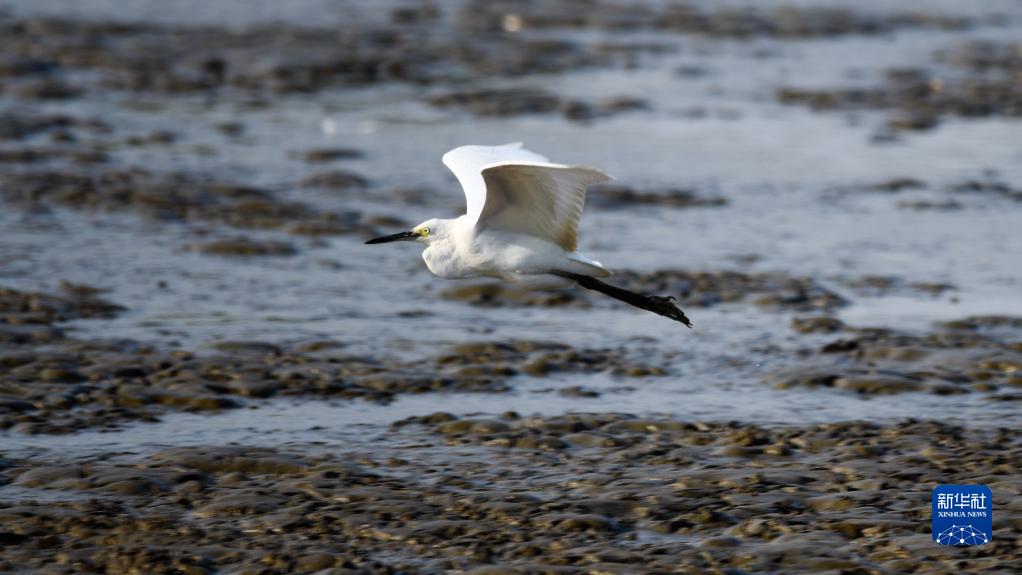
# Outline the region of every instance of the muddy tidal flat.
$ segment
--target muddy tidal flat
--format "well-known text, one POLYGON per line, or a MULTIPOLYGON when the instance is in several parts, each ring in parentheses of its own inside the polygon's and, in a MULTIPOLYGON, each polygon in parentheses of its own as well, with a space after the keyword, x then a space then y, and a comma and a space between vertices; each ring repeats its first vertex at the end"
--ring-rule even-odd
POLYGON ((783 574, 872 575, 1022 572, 1022 44, 1022 8, 1013 0, 888 2, 527 0, 154 2, 0 0, 0 448, 0 573, 29 574, 783 574), (446 282, 429 275, 412 245, 364 246, 363 241, 463 210, 462 192, 439 158, 455 146, 516 141, 561 163, 597 166, 616 178, 589 191, 579 250, 615 270, 611 283, 638 292, 674 296, 696 326, 693 330, 584 290, 533 292, 480 281, 446 282), (993 540, 979 547, 940 547, 931 539, 931 491, 939 484, 984 484, 993 492, 993 540))

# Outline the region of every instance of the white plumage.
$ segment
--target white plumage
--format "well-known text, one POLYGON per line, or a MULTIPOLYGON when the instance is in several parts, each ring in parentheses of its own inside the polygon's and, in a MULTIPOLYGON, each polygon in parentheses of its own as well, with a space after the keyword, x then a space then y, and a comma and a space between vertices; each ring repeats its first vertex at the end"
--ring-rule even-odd
POLYGON ((551 163, 547 158, 524 149, 520 142, 503 146, 463 146, 445 154, 443 160, 462 184, 466 197, 468 219, 475 222, 477 230, 497 230, 526 234, 553 242, 570 253, 577 248, 577 231, 585 201, 586 188, 590 185, 609 180, 607 175, 596 169, 551 163))
POLYGON ((577 252, 578 228, 584 206, 587 186, 611 179, 606 174, 593 168, 552 163, 545 157, 525 149, 520 142, 498 146, 462 146, 443 155, 443 162, 454 174, 464 190, 466 201, 466 214, 454 219, 430 219, 409 231, 371 240, 366 243, 381 243, 404 240, 424 243, 423 259, 432 273, 446 279, 493 277, 533 288, 566 287, 574 282, 637 306, 688 324, 687 318, 666 298, 639 295, 602 283, 594 278, 612 275, 602 264, 577 252))

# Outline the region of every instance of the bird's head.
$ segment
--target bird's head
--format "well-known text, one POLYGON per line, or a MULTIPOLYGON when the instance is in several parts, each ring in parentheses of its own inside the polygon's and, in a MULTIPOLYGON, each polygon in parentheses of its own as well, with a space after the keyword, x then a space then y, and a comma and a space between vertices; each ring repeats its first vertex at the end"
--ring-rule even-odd
POLYGON ((373 244, 386 243, 400 241, 415 241, 427 244, 447 236, 449 221, 435 218, 433 218, 415 226, 412 230, 368 240, 365 244, 373 244))

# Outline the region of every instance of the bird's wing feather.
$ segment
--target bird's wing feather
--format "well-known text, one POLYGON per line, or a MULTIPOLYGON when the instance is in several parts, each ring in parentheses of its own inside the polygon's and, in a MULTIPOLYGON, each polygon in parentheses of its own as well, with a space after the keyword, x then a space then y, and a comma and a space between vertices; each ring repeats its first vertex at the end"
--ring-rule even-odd
POLYGON ((577 229, 584 205, 586 186, 611 179, 605 173, 592 168, 530 161, 526 162, 504 162, 484 167, 481 173, 485 186, 485 202, 476 222, 477 229, 490 229, 529 234, 555 243, 570 253, 577 247, 577 229))
POLYGON ((494 164, 519 162, 530 163, 545 163, 549 161, 547 158, 523 148, 521 142, 496 146, 484 146, 472 145, 455 148, 444 155, 442 161, 454 174, 463 188, 466 197, 467 213, 473 221, 477 221, 486 201, 486 186, 482 174, 483 168, 494 164))

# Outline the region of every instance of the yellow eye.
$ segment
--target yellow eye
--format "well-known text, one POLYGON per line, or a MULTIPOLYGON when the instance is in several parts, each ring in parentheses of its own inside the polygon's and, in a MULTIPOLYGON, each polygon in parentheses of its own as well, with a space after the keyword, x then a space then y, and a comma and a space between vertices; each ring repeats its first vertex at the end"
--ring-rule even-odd
POLYGON ((428 236, 430 232, 429 228, 425 227, 418 229, 418 234, 423 237, 427 237, 428 236))

